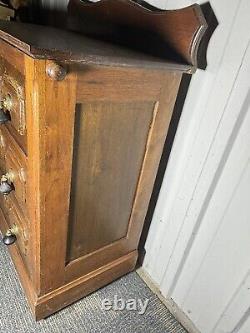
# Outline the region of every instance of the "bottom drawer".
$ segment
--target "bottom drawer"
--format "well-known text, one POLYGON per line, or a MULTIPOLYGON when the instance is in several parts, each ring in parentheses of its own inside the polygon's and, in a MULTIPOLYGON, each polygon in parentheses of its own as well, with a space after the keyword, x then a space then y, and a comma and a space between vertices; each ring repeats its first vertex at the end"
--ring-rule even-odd
POLYGON ((28 222, 22 213, 21 210, 16 202, 8 197, 1 197, 0 202, 1 209, 4 217, 6 221, 1 221, 3 235, 5 235, 8 228, 11 232, 16 238, 15 243, 24 262, 28 272, 30 271, 29 245, 29 229, 28 222))

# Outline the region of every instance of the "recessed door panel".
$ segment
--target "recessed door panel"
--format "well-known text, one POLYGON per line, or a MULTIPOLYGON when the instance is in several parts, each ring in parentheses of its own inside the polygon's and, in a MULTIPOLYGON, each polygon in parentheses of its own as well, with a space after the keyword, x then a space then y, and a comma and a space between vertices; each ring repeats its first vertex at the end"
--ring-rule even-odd
POLYGON ((155 102, 129 102, 123 103, 115 102, 95 102, 86 104, 79 104, 76 109, 71 189, 68 240, 67 262, 69 262, 97 250, 122 238, 126 237, 140 172, 146 148, 147 140, 154 113, 155 102))

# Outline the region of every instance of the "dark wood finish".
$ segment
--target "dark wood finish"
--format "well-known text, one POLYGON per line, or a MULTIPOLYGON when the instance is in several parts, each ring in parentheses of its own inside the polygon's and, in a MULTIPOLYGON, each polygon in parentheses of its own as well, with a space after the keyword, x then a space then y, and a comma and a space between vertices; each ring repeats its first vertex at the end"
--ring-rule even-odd
POLYGON ((47 26, 42 26, 16 22, 0 21, 0 38, 12 44, 20 50, 28 55, 37 59, 48 59, 66 62, 78 62, 93 65, 120 66, 127 67, 146 67, 150 68, 179 70, 190 71, 193 66, 173 60, 168 62, 163 58, 148 55, 142 52, 135 51, 127 47, 123 47, 99 40, 95 40, 79 34, 47 26))
POLYGON ((0 22, 0 37, 11 43, 24 52, 36 58, 40 58, 75 61, 91 64, 104 64, 114 66, 148 66, 158 68, 171 67, 176 70, 181 69, 188 72, 194 70, 196 66, 197 53, 198 47, 207 27, 205 19, 199 6, 195 5, 180 10, 170 11, 160 10, 143 2, 138 2, 131 0, 103 0, 93 3, 88 1, 70 0, 69 5, 69 13, 70 17, 69 24, 70 29, 83 32, 85 36, 75 34, 54 28, 28 24, 8 22, 4 21, 0 22), (94 40, 87 37, 94 37, 94 40))
POLYGON ((201 39, 207 27, 205 19, 199 6, 195 5, 179 10, 161 10, 155 7, 148 5, 145 1, 122 0, 101 0, 96 3, 86 0, 70 0, 69 5, 70 20, 69 27, 73 30, 80 31, 89 36, 133 48, 148 54, 163 57, 169 60, 177 60, 181 63, 185 62, 196 67, 197 49, 201 39))
MULTIPOLYGON (((0 172, 12 174, 15 191, 4 197, 0 195, 0 226, 3 234, 10 228, 16 232, 17 241, 9 249, 35 317, 40 320, 134 269, 138 254, 137 249, 153 186, 182 74, 195 68, 191 58, 196 55, 192 52, 186 53, 186 47, 197 47, 200 34, 196 28, 204 29, 201 17, 195 17, 199 10, 197 6, 175 13, 158 12, 151 6, 143 6, 131 2, 106 0, 98 5, 83 6, 82 15, 86 15, 86 9, 95 15, 109 3, 112 9, 126 10, 129 24, 134 25, 131 9, 140 17, 150 17, 147 28, 152 29, 150 22, 155 22, 155 15, 162 15, 167 22, 175 22, 177 39, 181 36, 180 49, 191 57, 189 61, 180 62, 180 58, 172 59, 152 56, 126 48, 99 41, 70 32, 60 32, 44 27, 34 27, 12 23, 6 25, 1 22, 0 43, 0 78, 5 84, 2 95, 12 94, 14 98, 11 110, 14 123, 0 126, 0 172), (6 75, 10 76, 10 82, 17 81, 22 92, 23 110, 18 107, 18 97, 11 84, 6 84, 6 75), (24 119, 24 131, 20 134, 20 119, 24 119), (181 27, 185 30, 190 24, 190 31, 180 34, 181 27), (190 42, 191 34, 195 40, 190 42)), ((173 29, 169 30, 169 39, 175 40, 173 29)))

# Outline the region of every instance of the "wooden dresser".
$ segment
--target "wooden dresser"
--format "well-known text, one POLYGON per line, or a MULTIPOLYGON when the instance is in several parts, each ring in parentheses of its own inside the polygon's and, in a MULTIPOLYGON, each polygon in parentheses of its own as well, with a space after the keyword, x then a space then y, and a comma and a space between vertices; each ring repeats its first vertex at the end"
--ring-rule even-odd
POLYGON ((193 73, 196 67, 197 47, 206 28, 206 24, 199 6, 195 5, 178 11, 161 11, 143 2, 137 3, 131 0, 103 0, 95 4, 73 0, 69 5, 69 31, 43 26, 0 21, 0 167, 2 176, 0 186, 0 223, 4 242, 8 247, 36 320, 44 318, 134 269, 137 259, 139 241, 162 151, 178 90, 183 73, 193 73))

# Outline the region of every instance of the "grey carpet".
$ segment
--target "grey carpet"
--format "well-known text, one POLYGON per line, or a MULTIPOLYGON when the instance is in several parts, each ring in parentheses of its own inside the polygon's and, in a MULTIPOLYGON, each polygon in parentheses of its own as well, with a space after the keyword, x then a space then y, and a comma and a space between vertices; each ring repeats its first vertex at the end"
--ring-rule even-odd
POLYGON ((16 272, 5 247, 1 243, 0 248, 0 333, 45 333, 49 332, 56 333, 72 332, 77 333, 102 333, 106 332, 115 333, 187 333, 182 327, 173 317, 157 297, 140 278, 136 273, 131 273, 69 307, 50 317, 37 323, 33 319, 18 280, 16 272), (144 315, 140 315, 135 311, 131 312, 126 310, 122 311, 105 311, 101 309, 101 301, 105 298, 114 299, 115 294, 127 300, 131 298, 149 299, 149 304, 147 310, 144 315))

